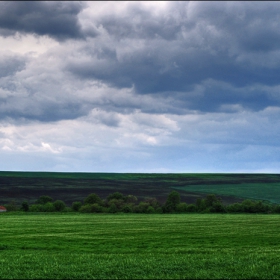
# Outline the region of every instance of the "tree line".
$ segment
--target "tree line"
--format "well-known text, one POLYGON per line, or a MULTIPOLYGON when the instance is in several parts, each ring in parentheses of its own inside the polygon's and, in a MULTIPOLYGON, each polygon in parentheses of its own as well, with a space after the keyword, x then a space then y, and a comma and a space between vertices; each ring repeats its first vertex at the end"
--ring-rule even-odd
POLYGON ((262 201, 257 201, 246 199, 239 203, 235 203, 227 205, 223 204, 220 198, 213 194, 209 194, 204 198, 197 198, 196 203, 190 204, 181 201, 180 194, 176 191, 172 191, 168 196, 166 202, 162 204, 155 198, 147 198, 139 202, 137 197, 133 195, 124 195, 118 191, 111 194, 105 199, 101 199, 97 194, 93 193, 89 194, 83 201, 77 201, 72 203, 71 207, 67 206, 62 200, 53 201, 52 197, 45 195, 40 197, 32 204, 30 204, 26 201, 22 202, 21 206, 17 206, 15 201, 5 205, 7 211, 43 212, 68 212, 93 213, 116 213, 120 212, 125 213, 145 213, 149 214, 158 213, 280 213, 280 205, 269 204, 262 201))

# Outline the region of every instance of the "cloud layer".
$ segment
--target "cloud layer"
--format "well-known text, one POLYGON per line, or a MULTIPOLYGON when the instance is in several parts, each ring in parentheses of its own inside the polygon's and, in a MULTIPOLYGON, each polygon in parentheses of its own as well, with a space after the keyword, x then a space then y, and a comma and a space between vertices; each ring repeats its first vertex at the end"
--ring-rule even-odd
POLYGON ((279 151, 280 73, 280 4, 275 2, 43 2, 0 2, 0 153, 3 160, 0 169, 9 170, 98 171, 141 172, 279 172, 279 151))

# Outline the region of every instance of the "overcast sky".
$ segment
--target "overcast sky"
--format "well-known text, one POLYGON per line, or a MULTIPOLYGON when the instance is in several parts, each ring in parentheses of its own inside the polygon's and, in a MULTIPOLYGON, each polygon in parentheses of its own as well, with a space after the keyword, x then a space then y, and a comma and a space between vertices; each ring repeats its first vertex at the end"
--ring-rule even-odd
POLYGON ((0 170, 95 172, 263 172, 280 173, 280 2, 70 2, 1 2, 0 10, 0 170))

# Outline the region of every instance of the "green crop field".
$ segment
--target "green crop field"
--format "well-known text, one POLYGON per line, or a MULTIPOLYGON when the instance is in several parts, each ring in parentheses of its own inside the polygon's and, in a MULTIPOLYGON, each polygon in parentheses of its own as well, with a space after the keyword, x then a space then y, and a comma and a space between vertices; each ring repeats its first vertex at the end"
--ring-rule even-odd
POLYGON ((207 194, 217 194, 221 196, 236 196, 241 197, 245 199, 251 199, 268 201, 274 203, 280 204, 280 183, 240 183, 238 184, 218 184, 190 185, 182 187, 175 187, 175 189, 188 192, 196 192, 202 194, 202 193, 207 194))
POLYGON ((103 199, 113 192, 120 192, 126 195, 131 194, 137 196, 140 200, 149 197, 157 198, 161 203, 165 202, 168 195, 172 190, 177 190, 180 194, 183 202, 194 203, 198 197, 205 197, 205 194, 212 193, 220 196, 224 203, 228 204, 247 199, 265 200, 274 203, 280 204, 280 175, 276 174, 166 174, 98 173, 62 173, 40 172, 0 172, 0 204, 4 204, 14 201, 19 204, 25 200, 31 203, 35 202, 39 196, 46 195, 50 196, 55 200, 59 199, 65 201, 67 205, 71 205, 75 201, 82 201, 91 193, 96 193, 103 199))
POLYGON ((107 214, 94 214, 64 213, 48 214, 16 213, 0 213, 0 220, 1 229, 0 236, 0 279, 39 279, 59 279, 63 278, 74 279, 105 279, 143 279, 147 278, 162 279, 204 278, 243 279, 280 279, 280 234, 279 227, 280 215, 266 215, 240 214, 236 215, 224 214, 176 214, 165 215, 125 214, 121 215, 107 214))

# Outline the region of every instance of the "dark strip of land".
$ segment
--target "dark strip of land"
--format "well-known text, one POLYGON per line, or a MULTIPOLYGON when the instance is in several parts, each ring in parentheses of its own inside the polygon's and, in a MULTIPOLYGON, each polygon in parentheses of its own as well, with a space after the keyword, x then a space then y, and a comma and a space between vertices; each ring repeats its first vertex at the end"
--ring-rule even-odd
POLYGON ((91 193, 95 193, 102 198, 106 198, 110 194, 117 191, 126 195, 131 194, 137 196, 140 200, 149 197, 157 198, 161 202, 165 202, 168 195, 172 190, 176 190, 180 193, 182 202, 194 203, 197 198, 202 197, 209 193, 215 194, 221 198, 223 203, 227 204, 241 201, 245 198, 249 198, 268 201, 274 203, 280 203, 280 174, 173 174, 127 173, 72 173, 38 172, 0 172, 0 204, 8 203, 13 200, 19 202, 26 200, 32 203, 42 195, 46 195, 50 196, 55 200, 60 199, 69 205, 75 201, 81 201, 91 193))

